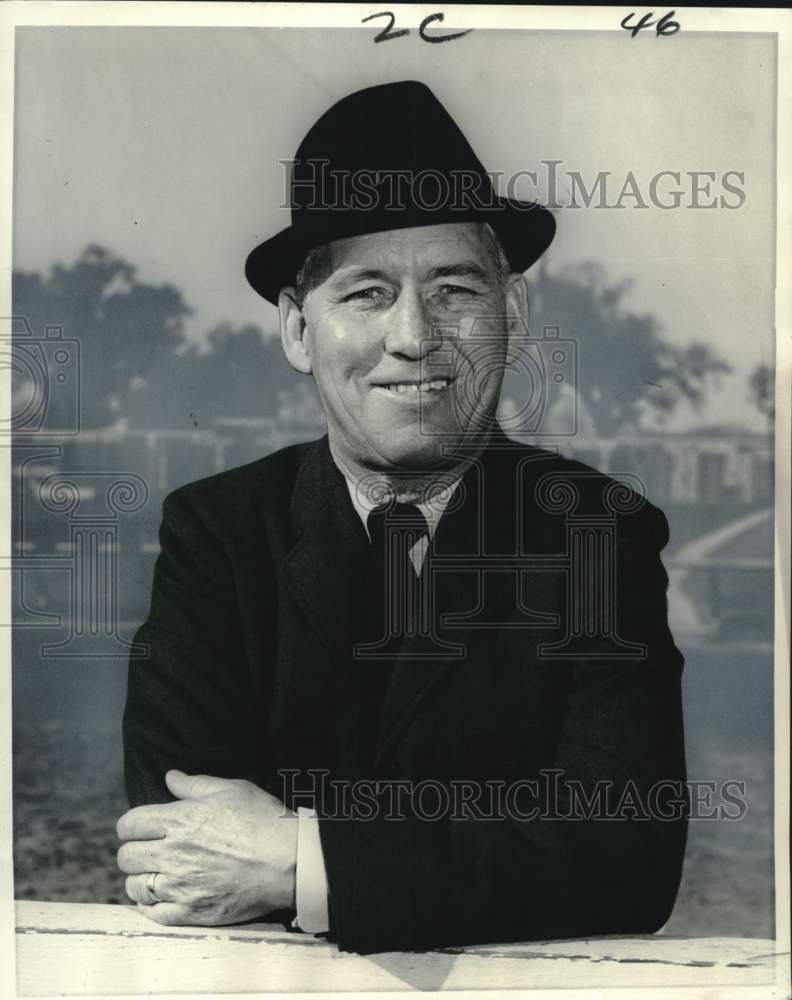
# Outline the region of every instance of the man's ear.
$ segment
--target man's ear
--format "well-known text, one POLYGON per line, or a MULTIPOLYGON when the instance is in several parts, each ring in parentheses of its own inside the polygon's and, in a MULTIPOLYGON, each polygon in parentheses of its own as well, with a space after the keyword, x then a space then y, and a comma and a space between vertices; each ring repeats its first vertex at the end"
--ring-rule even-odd
POLYGON ((298 304, 295 290, 291 287, 286 287, 279 292, 278 305, 280 320, 280 332, 283 351, 289 363, 293 369, 303 374, 310 374, 312 370, 312 364, 305 338, 306 324, 303 312, 298 304))
POLYGON ((528 323, 529 315, 529 304, 527 283, 523 273, 512 273, 507 280, 505 291, 505 299, 507 319, 507 364, 513 363, 523 352, 529 333, 528 323))

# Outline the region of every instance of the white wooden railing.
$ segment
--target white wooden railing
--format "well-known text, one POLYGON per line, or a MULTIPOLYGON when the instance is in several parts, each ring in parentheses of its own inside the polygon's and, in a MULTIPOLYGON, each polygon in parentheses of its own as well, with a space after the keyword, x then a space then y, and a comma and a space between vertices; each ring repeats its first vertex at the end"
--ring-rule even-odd
POLYGON ((471 947, 426 953, 387 953, 371 956, 340 953, 333 944, 274 925, 258 924, 222 928, 166 927, 153 923, 132 906, 31 902, 17 902, 17 992, 19 996, 69 996, 183 993, 223 993, 452 990, 678 986, 708 986, 770 987, 767 995, 784 995, 773 988, 780 970, 776 942, 765 939, 719 938, 683 938, 658 935, 630 938, 616 937, 471 947))

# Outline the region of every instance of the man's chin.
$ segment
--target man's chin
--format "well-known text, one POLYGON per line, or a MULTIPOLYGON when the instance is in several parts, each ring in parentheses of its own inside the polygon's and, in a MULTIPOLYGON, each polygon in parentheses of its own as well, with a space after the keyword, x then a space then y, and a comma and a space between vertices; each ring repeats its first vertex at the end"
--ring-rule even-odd
POLYGON ((383 432, 375 448, 382 471, 393 470, 423 474, 434 470, 441 471, 458 464, 460 457, 474 445, 469 436, 463 432, 453 433, 400 433, 395 429, 389 432, 383 432))

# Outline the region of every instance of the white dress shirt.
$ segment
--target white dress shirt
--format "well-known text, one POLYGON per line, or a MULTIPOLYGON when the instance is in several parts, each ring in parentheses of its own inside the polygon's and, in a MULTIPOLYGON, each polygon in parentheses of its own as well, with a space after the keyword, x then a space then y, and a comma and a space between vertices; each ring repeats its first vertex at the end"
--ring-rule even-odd
MULTIPOLYGON (((320 839, 318 818, 315 810, 298 806, 298 835, 295 890, 297 915, 292 925, 307 933, 317 934, 329 931, 328 888, 326 872, 320 839)), ((429 534, 418 539, 409 552, 416 574, 420 575, 425 557, 441 516, 445 510, 458 483, 458 478, 435 495, 430 503, 416 503, 426 520, 429 534)), ((371 510, 382 502, 381 498, 376 501, 359 489, 353 481, 344 475, 352 503, 369 535, 367 520, 371 510)))

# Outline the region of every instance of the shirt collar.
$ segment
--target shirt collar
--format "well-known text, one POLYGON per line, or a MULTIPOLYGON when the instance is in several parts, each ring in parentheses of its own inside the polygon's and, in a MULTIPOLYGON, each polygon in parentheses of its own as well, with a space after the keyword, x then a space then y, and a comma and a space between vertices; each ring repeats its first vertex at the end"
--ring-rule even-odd
MULTIPOLYGON (((437 525, 449 502, 460 480, 460 478, 448 483, 443 482, 443 487, 432 498, 430 503, 417 503, 416 505, 426 519, 430 540, 434 535, 437 525)), ((367 520, 369 512, 382 501, 371 498, 364 489, 358 488, 358 484, 344 473, 344 476, 352 503, 369 535, 367 520)))
MULTIPOLYGON (((423 515, 427 523, 430 542, 433 537, 440 519, 447 507, 462 477, 461 475, 451 481, 446 477, 437 477, 437 490, 430 493, 431 502, 417 503, 416 505, 423 515)), ((344 477, 351 501, 370 539, 370 535, 367 522, 370 511, 383 502, 381 497, 374 498, 351 477, 334 453, 331 445, 330 452, 333 462, 344 477)))

